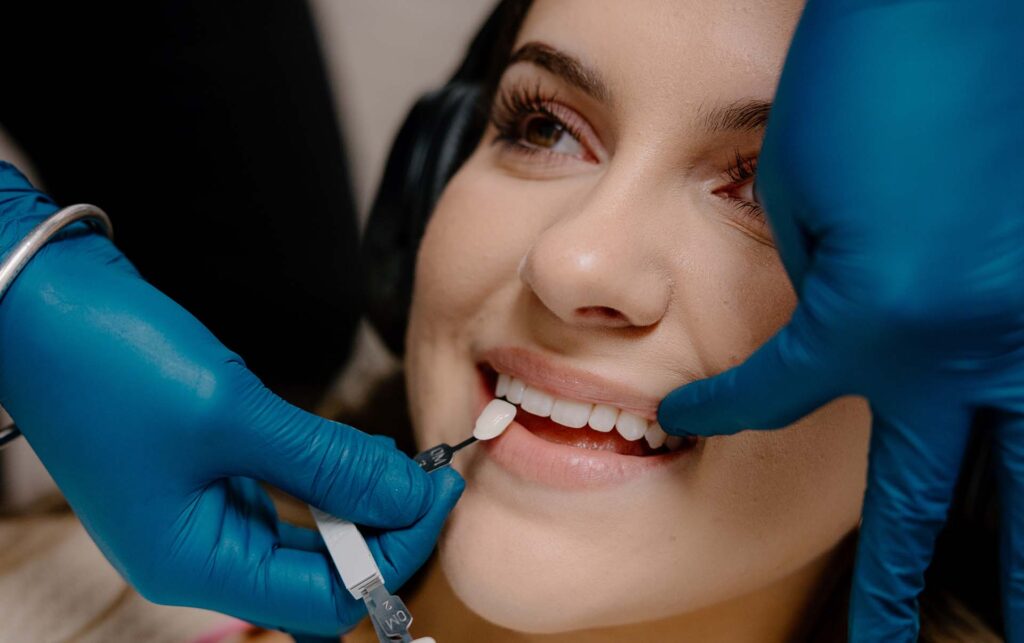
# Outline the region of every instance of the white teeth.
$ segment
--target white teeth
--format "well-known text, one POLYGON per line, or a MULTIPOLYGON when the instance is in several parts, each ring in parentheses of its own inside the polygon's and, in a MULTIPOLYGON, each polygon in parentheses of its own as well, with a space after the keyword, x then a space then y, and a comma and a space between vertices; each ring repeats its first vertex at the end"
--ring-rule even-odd
POLYGON ((526 386, 522 380, 503 374, 498 374, 495 390, 496 397, 503 397, 513 404, 520 405, 524 411, 539 417, 550 417, 554 422, 570 428, 581 428, 588 425, 596 431, 607 432, 616 429, 625 440, 634 441, 645 438, 653 450, 665 445, 678 449, 683 439, 674 439, 668 436, 657 422, 649 422, 640 416, 606 404, 595 404, 558 398, 544 391, 526 386))
POLYGON ((526 388, 524 382, 516 378, 511 378, 506 395, 505 396, 508 401, 514 404, 520 404, 522 401, 524 392, 526 388))
POLYGON ((480 440, 487 440, 497 437, 510 425, 516 414, 517 410, 514 405, 502 400, 494 399, 489 402, 476 421, 473 432, 473 436, 480 440))
POLYGON ((668 436, 665 442, 665 446, 671 451, 675 451, 679 449, 682 445, 684 440, 681 436, 668 436))
POLYGON ((668 437, 658 422, 654 421, 649 424, 649 425, 644 435, 644 437, 648 444, 652 449, 656 449, 662 446, 668 437))
POLYGON ((616 427, 619 433, 628 441, 634 441, 644 437, 648 424, 645 419, 631 413, 624 411, 620 413, 616 423, 616 427))
POLYGON ((505 397, 508 391, 511 378, 505 374, 498 374, 495 392, 495 398, 500 398, 505 397))
POLYGON ((596 404, 589 418, 589 426, 596 431, 605 432, 610 432, 614 427, 619 414, 619 409, 612 406, 601 404, 596 404))
POLYGON ((572 428, 581 428, 586 425, 591 415, 592 405, 588 403, 557 399, 554 404, 551 414, 551 419, 557 423, 572 428))
POLYGON ((539 417, 547 417, 551 414, 555 399, 552 395, 531 387, 527 387, 524 392, 520 406, 526 411, 539 417))

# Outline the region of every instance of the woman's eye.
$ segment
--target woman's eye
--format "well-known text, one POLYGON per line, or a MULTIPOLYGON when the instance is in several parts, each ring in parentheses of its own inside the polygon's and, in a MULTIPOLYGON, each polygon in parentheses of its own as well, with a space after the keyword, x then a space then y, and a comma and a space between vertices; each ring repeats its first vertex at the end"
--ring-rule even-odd
POLYGON ((734 183, 714 191, 714 193, 730 202, 734 206, 740 208, 749 214, 763 217, 763 213, 761 207, 757 202, 754 192, 754 179, 751 177, 745 179, 740 183, 734 183))
POLYGON ((737 160, 735 165, 727 170, 724 177, 730 183, 714 191, 715 195, 726 200, 735 213, 734 220, 746 230, 753 234, 755 238, 770 245, 772 236, 765 212, 758 202, 754 192, 754 180, 756 173, 756 159, 743 159, 737 153, 737 160))
POLYGON ((583 147, 561 122, 540 114, 527 117, 521 128, 521 141, 530 147, 542 149, 555 153, 571 156, 582 156, 584 152, 583 147))
POLYGON ((758 205, 754 191, 754 182, 752 178, 740 186, 738 186, 732 194, 733 198, 737 199, 746 203, 753 205, 758 205))

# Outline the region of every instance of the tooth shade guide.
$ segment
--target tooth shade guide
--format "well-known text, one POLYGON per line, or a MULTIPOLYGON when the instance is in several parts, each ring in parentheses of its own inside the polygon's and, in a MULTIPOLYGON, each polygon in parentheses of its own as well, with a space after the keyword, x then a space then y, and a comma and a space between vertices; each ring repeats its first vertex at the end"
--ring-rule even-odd
POLYGON ((517 410, 513 404, 503 400, 493 399, 487 405, 478 417, 474 426, 473 435, 477 440, 488 440, 497 437, 509 426, 516 416, 517 410))

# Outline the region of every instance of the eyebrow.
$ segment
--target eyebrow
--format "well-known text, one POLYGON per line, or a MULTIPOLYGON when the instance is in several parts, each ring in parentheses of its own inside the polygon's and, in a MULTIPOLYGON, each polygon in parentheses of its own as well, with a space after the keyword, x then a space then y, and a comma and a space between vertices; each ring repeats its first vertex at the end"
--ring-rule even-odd
POLYGON ((510 56, 507 67, 520 62, 526 62, 534 64, 548 71, 569 84, 598 100, 607 101, 610 97, 609 91, 597 72, 573 56, 543 43, 530 41, 519 48, 510 56))
MULTIPOLYGON (((607 87, 596 70, 589 67, 572 55, 540 42, 532 41, 521 46, 510 56, 506 68, 520 62, 531 63, 546 70, 571 85, 598 100, 608 102, 611 96, 607 87)), ((757 131, 763 129, 766 125, 772 105, 771 101, 755 99, 743 99, 730 104, 706 110, 702 105, 700 109, 704 116, 698 116, 707 130, 714 132, 739 131, 757 131)))
MULTIPOLYGON (((714 108, 706 112, 703 117, 703 123, 708 130, 713 132, 732 131, 757 131, 762 129, 766 126, 772 103, 768 101, 753 99, 744 99, 725 106, 714 108)), ((705 111, 702 106, 701 111, 705 111)))

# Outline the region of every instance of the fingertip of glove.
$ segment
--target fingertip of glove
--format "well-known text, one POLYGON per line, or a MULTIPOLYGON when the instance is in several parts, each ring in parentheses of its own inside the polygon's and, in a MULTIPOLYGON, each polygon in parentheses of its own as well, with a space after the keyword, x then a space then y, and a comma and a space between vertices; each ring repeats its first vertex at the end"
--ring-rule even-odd
POLYGON ((695 435, 683 427, 688 426, 687 413, 690 403, 690 395, 684 386, 669 393, 661 402, 657 410, 657 421, 664 431, 671 435, 687 437, 695 435))
POLYGON ((455 470, 450 467, 445 467, 432 474, 436 495, 447 499, 451 499, 451 504, 458 500, 465 489, 466 483, 464 478, 455 470))

